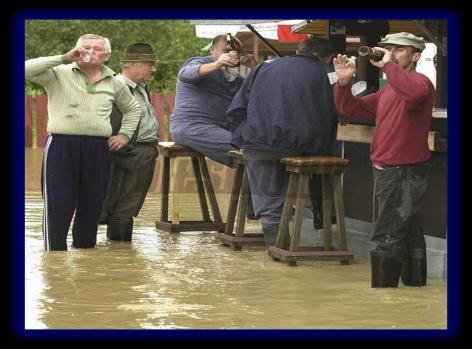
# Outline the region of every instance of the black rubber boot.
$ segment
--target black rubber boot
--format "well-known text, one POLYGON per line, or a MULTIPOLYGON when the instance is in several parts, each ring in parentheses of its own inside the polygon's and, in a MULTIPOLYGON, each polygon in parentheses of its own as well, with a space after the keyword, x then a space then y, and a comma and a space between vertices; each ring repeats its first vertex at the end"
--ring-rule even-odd
POLYGON ((267 247, 274 246, 275 246, 277 235, 278 226, 276 225, 271 225, 269 226, 263 226, 262 229, 264 236, 265 243, 267 247))
POLYGON ((116 241, 131 241, 132 239, 133 222, 133 218, 114 218, 109 220, 107 228, 107 236, 109 240, 116 241))
POLYGON ((372 274, 371 285, 373 288, 392 287, 398 287, 398 285, 402 268, 402 254, 396 251, 371 250, 371 260, 372 274))
POLYGON ((426 249, 407 249, 407 256, 403 265, 401 275, 401 280, 405 286, 413 286, 420 287, 426 285, 427 275, 427 268, 426 249))

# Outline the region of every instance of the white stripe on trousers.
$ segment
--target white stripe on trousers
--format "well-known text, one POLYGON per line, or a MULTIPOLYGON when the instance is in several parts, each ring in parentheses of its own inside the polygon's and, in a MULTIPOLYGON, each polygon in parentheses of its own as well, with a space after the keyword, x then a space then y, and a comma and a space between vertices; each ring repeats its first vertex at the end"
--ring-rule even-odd
POLYGON ((43 158, 43 206, 44 204, 43 211, 43 236, 45 244, 45 250, 47 251, 51 250, 51 245, 49 235, 48 212, 47 177, 47 171, 46 173, 47 166, 48 152, 50 145, 52 141, 52 135, 49 135, 45 148, 43 158))

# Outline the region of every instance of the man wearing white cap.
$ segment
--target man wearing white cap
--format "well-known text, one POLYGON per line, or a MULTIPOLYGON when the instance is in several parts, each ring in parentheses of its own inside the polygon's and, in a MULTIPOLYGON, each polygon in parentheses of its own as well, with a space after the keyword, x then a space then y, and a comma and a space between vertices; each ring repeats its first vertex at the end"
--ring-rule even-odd
POLYGON ((415 71, 416 65, 425 46, 424 40, 410 33, 402 32, 386 36, 375 49, 384 55, 381 61, 370 60, 371 64, 383 70, 389 83, 374 94, 359 98, 352 96, 351 89, 351 80, 356 71, 355 65, 344 55, 339 55, 333 60, 338 79, 334 93, 336 105, 340 113, 354 119, 375 119, 376 124, 371 147, 371 159, 374 169, 375 193, 379 201, 379 213, 376 221, 372 239, 378 246, 371 252, 372 274, 372 287, 397 287, 401 275, 402 282, 407 286, 426 286, 426 247, 421 220, 421 201, 427 186, 427 163, 431 156, 428 147, 428 135, 431 124, 435 93, 434 87, 428 77, 415 71))

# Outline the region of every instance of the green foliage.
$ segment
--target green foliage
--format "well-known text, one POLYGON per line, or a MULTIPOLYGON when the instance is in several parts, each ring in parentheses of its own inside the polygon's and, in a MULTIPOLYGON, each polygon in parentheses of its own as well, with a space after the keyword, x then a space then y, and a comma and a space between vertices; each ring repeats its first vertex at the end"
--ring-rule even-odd
MULTIPOLYGON (((98 34, 109 38, 112 48, 112 56, 107 65, 116 72, 120 72, 119 61, 124 52, 125 48, 129 43, 141 41, 151 43, 160 61, 157 65, 157 71, 154 77, 148 80, 151 90, 162 93, 171 93, 175 92, 176 77, 180 68, 189 57, 205 55, 200 49, 207 44, 208 39, 200 39, 196 37, 194 27, 187 20, 27 20, 25 30, 25 53, 26 59, 53 55, 64 54, 74 47, 77 40, 82 34, 91 33, 98 34)), ((36 94, 43 90, 40 86, 26 82, 26 92, 30 94, 36 94)))

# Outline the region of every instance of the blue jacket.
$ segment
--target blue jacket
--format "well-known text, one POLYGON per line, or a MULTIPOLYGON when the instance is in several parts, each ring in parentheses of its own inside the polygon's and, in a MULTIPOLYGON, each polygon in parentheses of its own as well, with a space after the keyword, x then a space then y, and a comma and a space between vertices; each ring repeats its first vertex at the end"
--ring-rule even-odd
POLYGON ((198 76, 198 70, 200 65, 214 62, 213 56, 195 57, 188 60, 179 72, 177 81, 175 107, 171 119, 171 123, 175 123, 210 122, 221 126, 227 129, 227 121, 225 117, 225 113, 232 99, 244 80, 240 75, 232 82, 227 82, 221 69, 213 72, 205 76, 198 76))
POLYGON ((294 56, 284 57, 262 63, 253 69, 234 98, 226 113, 233 136, 232 143, 236 146, 242 148, 284 152, 302 155, 326 155, 330 154, 335 138, 335 132, 338 119, 334 103, 331 86, 325 69, 320 61, 311 54, 301 54, 294 56))

